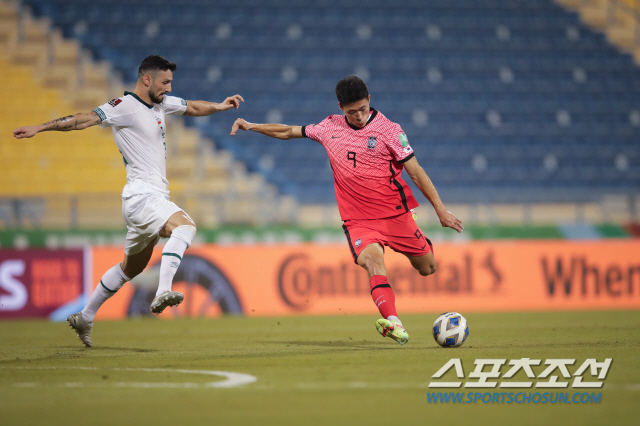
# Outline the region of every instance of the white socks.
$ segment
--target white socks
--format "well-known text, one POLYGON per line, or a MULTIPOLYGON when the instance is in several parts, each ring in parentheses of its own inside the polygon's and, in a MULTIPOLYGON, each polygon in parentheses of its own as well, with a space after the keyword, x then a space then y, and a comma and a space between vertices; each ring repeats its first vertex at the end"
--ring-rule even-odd
MULTIPOLYGON (((191 244, 196 232, 196 228, 188 225, 182 225, 174 229, 170 238, 164 247, 160 270, 160 276, 157 294, 171 290, 173 278, 179 266, 185 251, 191 244)), ((103 276, 100 282, 90 297, 87 304, 81 313, 85 321, 92 323, 98 310, 104 302, 114 295, 130 278, 125 275, 120 264, 117 264, 106 272, 103 276)))
POLYGON ((106 272, 103 276, 100 282, 90 297, 87 304, 81 313, 86 322, 92 323, 98 310, 102 304, 116 293, 130 279, 124 274, 120 264, 117 264, 106 272))
POLYGON ((172 232, 171 236, 165 245, 163 250, 160 271, 159 284, 156 296, 166 291, 171 291, 172 282, 175 274, 181 262, 183 256, 186 249, 189 248, 196 233, 196 228, 189 225, 182 225, 175 228, 172 232))
POLYGON ((386 318, 386 319, 390 321, 396 322, 400 324, 402 327, 402 323, 398 317, 392 315, 386 318))

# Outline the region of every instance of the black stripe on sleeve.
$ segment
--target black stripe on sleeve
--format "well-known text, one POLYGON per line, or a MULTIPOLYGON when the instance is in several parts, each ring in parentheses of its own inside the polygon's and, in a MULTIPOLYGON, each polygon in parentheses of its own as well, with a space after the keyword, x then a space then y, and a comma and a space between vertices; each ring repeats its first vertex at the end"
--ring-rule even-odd
POLYGON ((409 160, 414 157, 414 153, 411 153, 411 154, 403 159, 398 161, 399 165, 400 164, 407 162, 409 160))
POLYGON ((307 126, 305 125, 306 126, 302 126, 301 130, 302 134, 303 137, 308 138, 307 134, 306 136, 306 132, 305 130, 307 126))
POLYGON ((392 287, 388 284, 379 284, 381 285, 377 285, 371 289, 371 294, 375 289, 380 288, 390 288, 392 287))

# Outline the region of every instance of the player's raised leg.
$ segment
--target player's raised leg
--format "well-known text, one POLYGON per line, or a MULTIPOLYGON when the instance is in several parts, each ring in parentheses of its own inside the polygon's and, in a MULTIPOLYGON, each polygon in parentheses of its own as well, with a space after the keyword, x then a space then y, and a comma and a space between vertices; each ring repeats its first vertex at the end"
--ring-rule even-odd
POLYGON ((142 272, 149 262, 155 245, 152 241, 141 252, 130 255, 126 255, 122 263, 117 264, 111 268, 104 274, 85 307, 81 312, 71 315, 67 318, 67 322, 76 332, 81 341, 88 347, 92 346, 91 334, 94 319, 99 308, 110 298, 127 282, 142 272))
POLYGON ((386 274, 386 268, 384 262, 384 251, 380 244, 374 243, 365 247, 358 256, 357 263, 365 269, 369 276, 372 299, 378 308, 383 318, 376 321, 376 330, 384 337, 390 337, 402 345, 409 341, 409 336, 398 317, 395 305, 395 296, 391 287, 388 282, 386 274))
POLYGON ((407 213, 386 220, 388 236, 388 246, 393 250, 402 254, 408 258, 413 268, 417 270, 422 276, 427 276, 436 272, 436 262, 434 256, 434 249, 432 243, 417 225, 415 219, 415 213, 411 211, 411 214, 407 213))
POLYGON ((172 282, 186 249, 190 247, 196 232, 196 226, 192 219, 182 210, 173 214, 165 224, 160 232, 160 237, 169 238, 163 249, 160 272, 159 284, 156 295, 150 307, 150 311, 157 314, 161 313, 166 307, 178 305, 184 298, 183 294, 178 292, 172 291, 172 282))
POLYGON ((414 269, 415 269, 423 276, 427 276, 435 273, 436 269, 436 262, 434 257, 433 250, 425 255, 419 256, 415 256, 403 253, 409 260, 414 269))

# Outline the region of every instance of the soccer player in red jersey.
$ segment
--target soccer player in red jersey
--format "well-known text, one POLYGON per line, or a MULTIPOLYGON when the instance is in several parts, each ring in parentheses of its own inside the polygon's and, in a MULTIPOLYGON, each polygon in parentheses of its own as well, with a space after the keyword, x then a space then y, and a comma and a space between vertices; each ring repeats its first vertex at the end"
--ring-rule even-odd
POLYGON ((432 244, 416 224, 411 210, 419 205, 401 174, 404 168, 418 188, 433 206, 443 226, 463 232, 462 222, 445 208, 433 184, 417 160, 400 125, 389 120, 381 113, 370 107, 370 96, 365 82, 356 76, 350 76, 337 83, 336 93, 343 115, 331 115, 318 124, 303 126, 293 126, 278 124, 255 124, 238 117, 232 128, 231 135, 235 135, 239 129, 255 131, 274 138, 287 139, 307 137, 321 143, 327 151, 334 176, 335 192, 344 229, 354 261, 366 270, 370 279, 371 295, 383 318, 376 321, 376 328, 381 335, 392 338, 401 344, 408 342, 409 337, 396 313, 394 293, 387 280, 384 259, 384 245, 406 256, 417 271, 424 276, 434 273, 436 268, 432 244))

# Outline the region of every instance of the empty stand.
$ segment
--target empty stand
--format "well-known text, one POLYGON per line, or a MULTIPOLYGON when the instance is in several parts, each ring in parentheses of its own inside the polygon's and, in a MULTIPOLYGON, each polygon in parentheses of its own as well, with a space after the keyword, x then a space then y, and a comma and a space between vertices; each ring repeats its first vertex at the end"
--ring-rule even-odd
MULTIPOLYGON (((114 145, 110 130, 91 129, 80 132, 46 132, 32 139, 16 141, 11 135, 11 130, 21 125, 40 123, 79 111, 89 111, 112 97, 121 95, 124 89, 108 63, 88 60, 76 41, 64 38, 60 30, 51 26, 48 18, 34 19, 26 9, 18 10, 13 4, 0 2, 0 63, 7 79, 5 93, 11 101, 0 106, 0 165, 3 169, 0 181, 0 227, 95 228, 123 227, 119 194, 125 181, 125 174, 121 156, 114 145)), ((168 136, 168 176, 173 197, 190 212, 192 217, 202 226, 215 226, 220 223, 254 223, 291 221, 296 208, 295 201, 289 197, 283 197, 257 173, 251 173, 227 151, 215 150, 211 141, 205 141, 199 131, 184 126, 184 120, 169 116, 168 136)))
POLYGON ((369 83, 373 106, 403 126, 419 160, 448 203, 598 202, 607 193, 632 194, 640 189, 640 71, 629 56, 610 45, 604 36, 589 29, 572 13, 550 0, 448 0, 392 2, 373 0, 366 3, 331 0, 299 1, 223 0, 213 3, 203 0, 139 0, 92 2, 77 0, 28 0, 35 13, 46 16, 69 37, 75 37, 100 60, 109 60, 127 81, 134 81, 139 62, 149 54, 161 54, 178 63, 173 93, 189 99, 219 100, 238 92, 247 100, 239 113, 189 121, 256 172, 305 204, 334 203, 331 172, 322 147, 309 140, 281 141, 250 133, 231 138, 227 134, 236 115, 257 122, 273 121, 299 125, 315 123, 338 110, 334 92, 335 82, 349 74, 359 74, 369 83))

